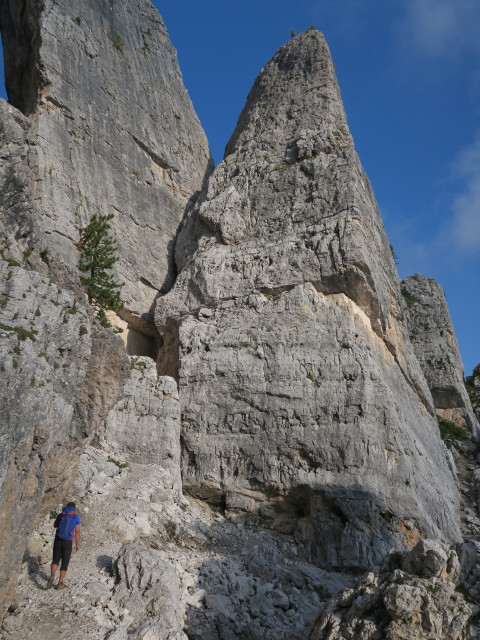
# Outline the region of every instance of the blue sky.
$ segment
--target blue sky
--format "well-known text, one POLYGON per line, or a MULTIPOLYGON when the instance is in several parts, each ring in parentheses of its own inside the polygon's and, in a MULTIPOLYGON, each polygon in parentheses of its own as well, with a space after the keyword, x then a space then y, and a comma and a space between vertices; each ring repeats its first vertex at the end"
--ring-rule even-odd
POLYGON ((202 3, 197 0, 155 0, 177 49, 184 80, 209 141, 216 163, 220 160, 257 72, 289 37, 291 29, 302 32, 312 24, 324 33, 332 52, 350 127, 361 159, 374 188, 391 243, 398 257, 400 277, 419 272, 436 279, 445 290, 467 375, 480 360, 480 38, 480 2, 476 0, 284 0, 208 0, 202 3))

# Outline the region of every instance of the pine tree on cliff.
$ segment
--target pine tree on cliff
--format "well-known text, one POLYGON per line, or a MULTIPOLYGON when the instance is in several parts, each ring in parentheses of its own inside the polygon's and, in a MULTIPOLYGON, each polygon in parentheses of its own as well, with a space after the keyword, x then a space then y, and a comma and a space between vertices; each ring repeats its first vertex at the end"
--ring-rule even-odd
POLYGON ((124 307, 120 297, 120 290, 123 285, 115 281, 112 274, 108 272, 117 261, 115 244, 109 233, 111 228, 109 221, 113 218, 113 214, 105 215, 94 214, 87 226, 79 229, 80 237, 77 247, 80 252, 79 269, 88 275, 79 277, 85 289, 90 303, 97 308, 97 316, 102 326, 111 327, 104 311, 109 310, 118 311, 124 307))

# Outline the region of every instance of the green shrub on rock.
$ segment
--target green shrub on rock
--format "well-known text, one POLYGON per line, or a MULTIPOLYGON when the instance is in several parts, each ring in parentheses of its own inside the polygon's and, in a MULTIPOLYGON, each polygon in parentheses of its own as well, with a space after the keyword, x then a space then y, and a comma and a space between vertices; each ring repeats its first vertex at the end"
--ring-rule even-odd
POLYGON ((118 311, 124 307, 120 295, 120 290, 123 285, 117 282, 109 271, 117 261, 116 246, 109 232, 111 228, 109 221, 113 218, 113 214, 107 215, 100 215, 94 214, 87 226, 79 229, 80 237, 77 247, 80 252, 79 271, 88 274, 80 278, 90 302, 97 310, 97 317, 103 327, 112 327, 104 311, 109 310, 118 311))
POLYGON ((463 441, 467 439, 468 435, 465 429, 451 421, 442 419, 443 420, 439 420, 439 424, 440 434, 443 440, 451 439, 463 441))

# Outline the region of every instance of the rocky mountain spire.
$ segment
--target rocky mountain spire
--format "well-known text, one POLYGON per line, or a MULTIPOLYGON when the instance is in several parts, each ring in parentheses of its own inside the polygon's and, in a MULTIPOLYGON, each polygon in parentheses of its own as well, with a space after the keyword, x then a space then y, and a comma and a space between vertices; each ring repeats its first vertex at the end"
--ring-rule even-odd
POLYGON ((311 29, 283 46, 262 70, 253 87, 222 162, 210 178, 206 192, 185 219, 177 244, 177 262, 181 271, 172 292, 158 301, 155 321, 165 340, 159 359, 160 370, 178 376, 183 415, 184 483, 190 492, 223 505, 227 512, 246 512, 302 539, 308 559, 326 567, 365 567, 393 545, 408 546, 426 534, 454 540, 459 535, 455 481, 438 431, 431 395, 403 326, 399 283, 391 251, 370 185, 354 150, 327 45, 321 33, 311 29))
MULTIPOLYGON (((358 160, 348 127, 329 51, 322 34, 312 29, 283 46, 260 73, 250 93, 233 135, 226 148, 225 159, 210 181, 205 203, 197 209, 196 217, 203 223, 202 236, 214 232, 219 245, 228 247, 227 252, 234 254, 239 243, 244 247, 261 241, 260 254, 252 266, 248 253, 243 260, 247 269, 237 271, 221 281, 222 291, 215 275, 201 283, 198 302, 257 289, 274 290, 309 280, 324 293, 344 292, 368 313, 376 330, 382 334, 393 308, 398 315, 398 290, 395 266, 371 188, 358 160), (272 254, 272 265, 262 259, 262 251, 272 254)), ((177 242, 177 260, 181 268, 192 251, 183 245, 191 240, 188 225, 177 242)), ((228 263, 222 268, 231 269, 228 263)))
MULTIPOLYGON (((426 404, 430 404, 429 393, 419 368, 413 363, 410 345, 405 341, 398 278, 391 250, 370 184, 357 156, 347 122, 329 50, 322 33, 310 30, 282 47, 261 71, 250 93, 233 135, 226 148, 226 156, 210 181, 204 201, 185 220, 176 245, 177 266, 181 270, 200 242, 200 249, 208 243, 208 252, 196 254, 195 275, 188 269, 180 275, 176 288, 188 290, 188 308, 255 291, 275 292, 306 281, 325 294, 344 293, 368 315, 374 331, 382 338, 402 369, 404 375, 426 404), (197 278, 198 265, 203 261, 202 274, 197 278), (182 282, 195 279, 195 288, 182 282)), ((174 314, 178 298, 178 313, 183 309, 185 297, 173 295, 165 309, 174 314)), ((164 323, 166 318, 159 314, 159 322, 164 323)))

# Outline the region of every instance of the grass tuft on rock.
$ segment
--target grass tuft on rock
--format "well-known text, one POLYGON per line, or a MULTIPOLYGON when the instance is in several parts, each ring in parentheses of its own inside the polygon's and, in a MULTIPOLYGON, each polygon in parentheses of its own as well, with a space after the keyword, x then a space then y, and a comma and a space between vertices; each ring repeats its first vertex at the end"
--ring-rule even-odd
POLYGON ((465 429, 451 421, 442 419, 438 421, 441 436, 443 440, 455 440, 464 441, 469 437, 465 429))
POLYGON ((403 297, 404 298, 408 308, 410 308, 416 303, 421 304, 419 299, 414 295, 408 291, 405 287, 401 287, 401 293, 403 297))

